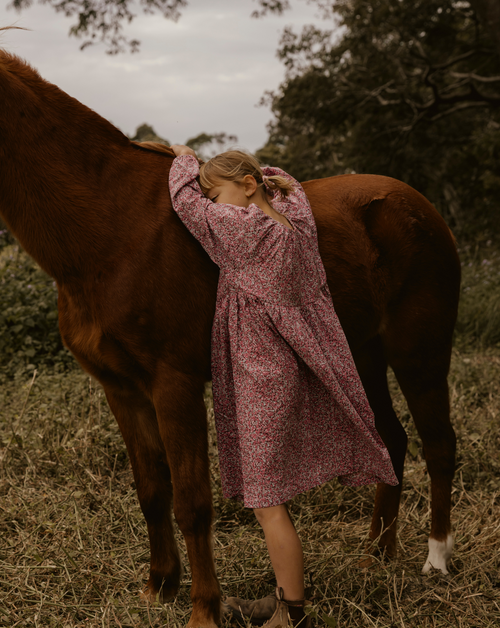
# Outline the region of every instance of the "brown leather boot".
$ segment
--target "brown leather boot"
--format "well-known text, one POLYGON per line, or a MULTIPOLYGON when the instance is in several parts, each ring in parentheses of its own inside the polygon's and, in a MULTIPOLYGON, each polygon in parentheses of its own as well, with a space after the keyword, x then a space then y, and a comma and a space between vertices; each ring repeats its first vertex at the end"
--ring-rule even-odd
POLYGON ((235 597, 230 597, 225 600, 224 605, 224 610, 231 613, 234 618, 244 625, 249 621, 253 624, 258 625, 264 624, 264 622, 272 617, 276 609, 276 595, 273 593, 259 600, 247 600, 235 597))
POLYGON ((263 628, 311 628, 311 619, 304 613, 304 606, 308 603, 304 600, 288 601, 283 598, 283 590, 281 587, 276 589, 276 609, 273 615, 263 626, 263 628))

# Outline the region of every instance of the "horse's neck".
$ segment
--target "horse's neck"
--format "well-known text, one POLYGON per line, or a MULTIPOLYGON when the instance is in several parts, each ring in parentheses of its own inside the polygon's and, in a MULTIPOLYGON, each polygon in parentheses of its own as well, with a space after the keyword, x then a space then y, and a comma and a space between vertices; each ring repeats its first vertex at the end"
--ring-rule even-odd
MULTIPOLYGON (((126 160, 117 158, 112 152, 92 168, 82 160, 78 160, 78 148, 69 156, 64 155, 66 151, 46 150, 47 146, 24 148, 18 144, 15 158, 10 165, 8 174, 9 202, 0 201, 5 220, 26 251, 50 274, 61 282, 70 277, 81 276, 106 263, 113 256, 115 247, 123 244, 123 239, 134 232, 133 215, 134 191, 139 197, 142 186, 133 184, 138 174, 126 160)), ((0 199, 5 199, 5 178, 0 175, 0 199)), ((72 148, 63 144, 57 148, 72 148)))
MULTIPOLYGON (((151 159, 160 159, 134 150, 125 136, 96 114, 42 79, 26 64, 0 51, 0 96, 2 103, 0 114, 0 210, 6 222, 27 252, 34 257, 45 270, 59 281, 87 274, 109 262, 138 229, 133 199, 144 208, 144 198, 152 194, 147 185, 155 185, 142 170, 151 172, 151 159)), ((164 159, 165 171, 165 193, 168 198, 167 178, 168 159, 164 159)))

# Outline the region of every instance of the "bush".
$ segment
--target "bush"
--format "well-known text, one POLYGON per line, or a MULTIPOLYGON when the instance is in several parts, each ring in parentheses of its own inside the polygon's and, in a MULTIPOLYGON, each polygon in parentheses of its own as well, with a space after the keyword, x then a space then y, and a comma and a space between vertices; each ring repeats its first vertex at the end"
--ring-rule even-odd
POLYGON ((470 246, 465 247, 461 253, 462 259, 462 284, 458 318, 456 328, 456 342, 459 346, 484 348, 490 346, 500 345, 500 252, 492 246, 491 240, 484 247, 476 247, 472 252, 470 246))
POLYGON ((54 281, 38 267, 36 263, 17 245, 7 245, 0 252, 0 375, 2 379, 20 370, 32 370, 40 365, 50 366, 60 370, 74 364, 74 359, 62 343, 58 328, 57 291, 54 281))
POLYGON ((0 253, 3 248, 16 242, 14 237, 10 233, 7 229, 5 224, 0 217, 0 253))

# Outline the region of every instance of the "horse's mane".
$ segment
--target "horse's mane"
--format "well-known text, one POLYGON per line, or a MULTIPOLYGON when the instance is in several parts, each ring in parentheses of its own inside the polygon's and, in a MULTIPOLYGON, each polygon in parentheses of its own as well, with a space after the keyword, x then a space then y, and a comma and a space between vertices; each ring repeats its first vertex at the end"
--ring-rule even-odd
POLYGON ((133 147, 150 152, 160 153, 165 156, 175 157, 174 151, 168 146, 159 142, 150 141, 146 141, 142 142, 131 141, 133 147))

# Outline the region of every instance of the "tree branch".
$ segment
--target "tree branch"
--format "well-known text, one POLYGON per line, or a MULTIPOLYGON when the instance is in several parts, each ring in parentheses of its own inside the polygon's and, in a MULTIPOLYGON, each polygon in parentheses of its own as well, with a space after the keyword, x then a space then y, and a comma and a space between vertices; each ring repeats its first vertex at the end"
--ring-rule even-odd
POLYGON ((269 13, 274 13, 280 15, 286 10, 290 9, 289 0, 257 0, 258 4, 261 6, 261 10, 256 10, 252 12, 251 17, 256 18, 264 17, 269 13))
MULTIPOLYGON (((132 53, 137 51, 140 44, 137 40, 127 38, 123 33, 123 25, 132 21, 136 16, 132 12, 134 0, 43 0, 58 12, 62 12, 67 16, 76 18, 76 22, 70 29, 70 35, 86 39, 79 48, 83 49, 95 43, 101 42, 106 44, 108 54, 115 54, 129 49, 132 53)), ((141 5, 145 13, 160 12, 165 18, 175 21, 180 17, 180 10, 188 5, 188 0, 141 0, 141 5)), ((31 6, 33 0, 13 0, 9 6, 19 11, 31 6)))
POLYGON ((457 78, 461 78, 473 80, 484 83, 496 82, 500 81, 500 76, 496 76, 490 77, 480 76, 474 73, 466 73, 450 72, 450 76, 457 78))
POLYGON ((432 71, 437 71, 445 69, 452 66, 473 56, 481 51, 477 49, 473 49, 467 52, 450 59, 440 64, 431 65, 432 71))
MULTIPOLYGON (((453 114, 459 111, 474 107, 486 107, 490 104, 486 102, 462 102, 451 108, 445 111, 435 115, 429 119, 430 122, 434 122, 438 120, 453 114)), ((500 98, 499 103, 500 105, 500 98)))

